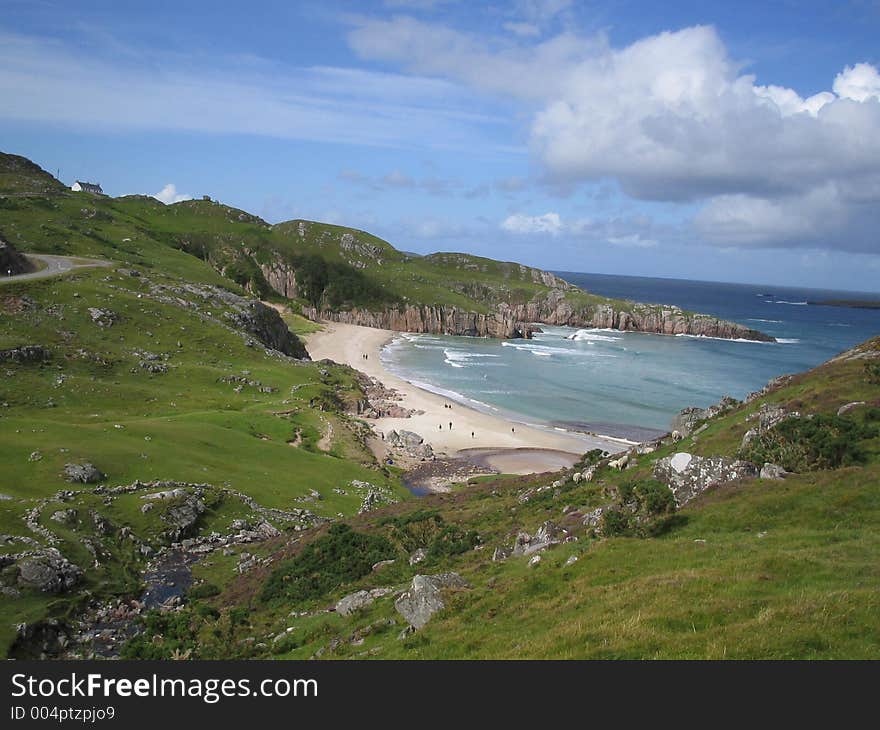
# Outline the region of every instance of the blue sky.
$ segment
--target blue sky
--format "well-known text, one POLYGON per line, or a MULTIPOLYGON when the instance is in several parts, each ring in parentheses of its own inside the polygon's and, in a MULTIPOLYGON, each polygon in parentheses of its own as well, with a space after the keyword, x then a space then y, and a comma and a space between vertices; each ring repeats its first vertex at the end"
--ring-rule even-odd
POLYGON ((569 0, 517 0, 482 4, 449 0, 387 0, 376 2, 56 2, 52 0, 0 0, 0 149, 28 156, 69 183, 76 178, 99 181, 109 194, 152 193, 167 201, 206 194, 274 221, 302 217, 364 228, 409 251, 462 250, 554 269, 813 286, 880 291, 880 4, 875 0, 844 2, 576 2, 569 0))

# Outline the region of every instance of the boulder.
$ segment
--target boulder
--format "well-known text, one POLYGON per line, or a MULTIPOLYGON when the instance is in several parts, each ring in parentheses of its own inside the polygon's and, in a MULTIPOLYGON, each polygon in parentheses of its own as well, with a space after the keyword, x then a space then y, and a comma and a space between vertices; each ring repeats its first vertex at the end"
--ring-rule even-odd
POLYGON ((0 350, 0 362, 9 362, 17 364, 29 364, 42 363, 51 359, 52 355, 49 349, 40 345, 23 345, 10 349, 0 350))
POLYGON ((33 588, 48 593, 57 594, 68 590, 77 584, 82 577, 83 573, 82 569, 70 562, 55 548, 47 548, 24 554, 17 559, 18 574, 17 581, 20 587, 27 588, 33 588))
POLYGON ((336 612, 342 616, 348 616, 368 606, 373 603, 374 598, 368 590, 361 590, 347 595, 338 601, 335 607, 336 612))
POLYGON ((170 526, 169 536, 174 542, 191 534, 200 516, 205 510, 205 505, 201 500, 192 495, 188 495, 179 502, 169 507, 162 516, 162 520, 170 526))
POLYGON ((422 562, 426 559, 427 555, 427 550, 424 548, 420 548, 415 551, 409 556, 409 565, 414 565, 418 564, 422 562))
POLYGON ((789 473, 781 466, 768 462, 763 465, 760 471, 760 478, 763 479, 777 480, 786 478, 789 473))
POLYGON ((111 327, 119 320, 119 316, 110 309, 90 307, 88 310, 89 315, 93 323, 94 323, 101 327, 111 327))
POLYGON ((682 451, 671 456, 660 459, 655 463, 653 473, 655 478, 669 486, 679 507, 710 488, 744 478, 753 478, 758 476, 757 466, 749 462, 719 456, 702 458, 682 451))
POLYGON ((865 401, 857 401, 848 403, 840 407, 837 412, 837 416, 841 416, 853 409, 859 407, 867 405, 865 401))
POLYGON ((516 556, 528 556, 544 550, 562 542, 568 532, 551 521, 545 521, 532 536, 525 532, 518 533, 510 555, 516 556))
POLYGON ((91 463, 85 463, 81 464, 66 464, 63 471, 64 478, 69 482, 88 484, 95 483, 105 479, 105 475, 91 463))
POLYGON ((690 435, 698 422, 706 418, 706 410, 695 407, 688 407, 683 409, 673 417, 671 424, 671 431, 676 431, 684 437, 690 435))
POLYGON ((395 608, 414 629, 419 629, 426 625, 433 614, 445 607, 441 593, 442 589, 457 588, 470 588, 469 584, 456 573, 451 572, 434 575, 415 575, 409 589, 395 601, 395 608))

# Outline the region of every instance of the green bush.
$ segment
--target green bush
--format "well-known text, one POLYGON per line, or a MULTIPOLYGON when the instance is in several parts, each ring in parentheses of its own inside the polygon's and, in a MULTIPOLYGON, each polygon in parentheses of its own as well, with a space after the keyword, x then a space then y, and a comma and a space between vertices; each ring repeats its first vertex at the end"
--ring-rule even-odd
POLYGON ((761 434, 739 452, 740 457, 759 465, 768 462, 777 464, 789 471, 798 472, 832 469, 865 463, 867 456, 862 442, 878 435, 878 429, 875 423, 878 409, 874 408, 862 412, 862 421, 834 415, 817 415, 810 418, 789 418, 761 434))
POLYGON ((602 513, 600 525, 601 527, 601 534, 606 537, 622 536, 631 534, 631 514, 626 510, 619 508, 611 508, 602 513))
POLYGON ((458 555, 473 549, 481 542, 478 533, 472 530, 463 531, 454 526, 446 526, 432 541, 429 545, 426 558, 431 560, 458 555))
POLYGON ((282 600, 301 601, 320 598, 343 584, 354 581, 370 573, 375 563, 394 558, 396 554, 393 544, 383 537, 355 532, 347 525, 340 523, 332 526, 327 534, 309 544, 292 560, 286 561, 273 571, 264 585, 261 594, 262 601, 282 600))
POLYGON ((213 584, 205 583, 200 585, 194 586, 188 591, 188 595, 189 599, 194 600, 209 598, 221 594, 221 589, 213 584))
POLYGON ((874 384, 880 384, 880 362, 866 362, 864 368, 865 376, 868 382, 874 384))

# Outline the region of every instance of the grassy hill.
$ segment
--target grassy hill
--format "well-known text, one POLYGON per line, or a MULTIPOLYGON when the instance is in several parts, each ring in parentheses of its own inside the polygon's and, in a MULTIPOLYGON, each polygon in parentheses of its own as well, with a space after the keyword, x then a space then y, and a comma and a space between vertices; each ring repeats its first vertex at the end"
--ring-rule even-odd
POLYGON ((256 296, 286 298, 315 315, 331 318, 352 311, 366 323, 399 329, 396 313, 408 309, 418 309, 418 326, 452 333, 512 336, 532 320, 556 324, 610 326, 625 329, 767 339, 761 333, 742 326, 672 308, 598 297, 571 285, 549 273, 531 267, 459 253, 412 256, 363 231, 297 219, 272 226, 256 216, 208 199, 186 201, 167 206, 144 195, 117 198, 67 191, 58 181, 22 157, 0 153, 0 235, 22 251, 103 257, 133 265, 154 267, 207 281, 207 268, 194 265, 197 258, 256 296), (464 318, 476 331, 461 331, 461 313, 475 316, 464 318), (485 318, 504 320, 496 327, 485 318))
MULTIPOLYGON (((397 559, 377 572, 367 566, 357 578, 333 576, 316 592, 287 587, 283 578, 315 563, 315 551, 333 545, 344 555, 346 541, 322 528, 294 540, 279 539, 263 548, 275 560, 268 566, 230 580, 222 563, 194 568, 201 581, 221 589, 218 595, 194 603, 183 628, 156 616, 156 626, 167 632, 164 646, 134 641, 127 650, 131 656, 166 656, 174 648, 186 647, 203 657, 348 658, 666 658, 730 659, 877 658, 880 652, 880 383, 876 376, 880 339, 873 340, 839 360, 801 375, 749 403, 738 405, 706 421, 701 434, 673 444, 668 438, 655 453, 633 456, 633 467, 618 472, 604 463, 590 482, 572 480, 572 471, 532 478, 499 478, 463 486, 457 492, 399 504, 346 521, 355 534, 374 539, 375 558, 397 559), (753 415, 770 404, 828 420, 853 398, 868 401, 840 419, 859 425, 861 436, 843 447, 855 459, 846 466, 810 469, 779 479, 742 479, 713 488, 676 511, 664 498, 648 509, 636 494, 663 494, 652 478, 654 463, 675 452, 734 456, 753 415), (421 630, 409 634, 393 602, 416 574, 437 574, 456 571, 471 587, 444 591, 444 607, 421 630), (535 566, 526 555, 493 560, 495 548, 509 548, 521 530, 533 534, 549 521, 567 529, 569 539, 544 552, 535 566), (392 592, 348 616, 326 610, 347 594, 386 587, 392 592), (590 528, 583 525, 583 515, 610 502, 631 518, 626 526, 607 519, 590 528), (428 553, 421 563, 411 566, 407 558, 420 546, 428 553), (246 609, 247 619, 233 620, 237 609, 246 609)), ((787 446, 803 450, 809 442, 797 441, 787 446)))

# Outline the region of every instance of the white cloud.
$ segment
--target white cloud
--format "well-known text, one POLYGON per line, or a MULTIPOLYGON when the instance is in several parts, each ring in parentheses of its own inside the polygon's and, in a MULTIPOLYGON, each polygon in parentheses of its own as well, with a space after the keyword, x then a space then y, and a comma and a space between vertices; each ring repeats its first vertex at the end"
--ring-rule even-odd
POLYGON ((615 246, 628 247, 648 248, 656 246, 658 242, 653 239, 642 238, 640 234, 628 234, 620 236, 608 236, 607 241, 615 246))
POLYGON ((877 250, 877 239, 867 235, 880 210, 880 72, 867 62, 849 66, 836 76, 830 89, 803 98, 796 90, 776 85, 761 85, 728 55, 726 47, 712 26, 697 26, 650 36, 616 49, 601 35, 585 39, 568 32, 538 42, 477 36, 403 17, 386 21, 365 21, 349 35, 353 49, 365 57, 393 62, 420 73, 461 81, 481 91, 517 99, 533 110, 530 132, 532 153, 544 169, 544 180, 560 189, 589 181, 615 180, 624 194, 641 200, 701 203, 707 207, 696 218, 694 228, 704 239, 720 245, 785 246, 829 246, 852 251, 877 250))
POLYGON ((560 215, 552 211, 538 216, 529 216, 521 214, 514 214, 502 221, 500 225, 503 230, 516 234, 544 234, 557 235, 562 232, 563 227, 560 215))
POLYGON ((880 74, 876 68, 866 63, 859 63, 854 66, 848 67, 835 78, 833 86, 834 93, 843 98, 852 99, 856 101, 863 102, 872 98, 880 100, 880 74))
POLYGON ((52 39, 0 32, 0 97, 16 103, 0 104, 0 120, 39 122, 92 130, 164 130, 256 135, 279 138, 406 148, 469 149, 487 155, 507 154, 516 151, 497 143, 499 129, 509 126, 509 119, 489 113, 486 101, 460 85, 438 79, 357 69, 286 66, 258 58, 155 55, 146 60, 133 51, 128 55, 104 48, 81 49, 52 39))
POLYGON ((504 29, 517 36, 524 37, 532 37, 539 36, 541 32, 540 28, 535 24, 523 22, 505 22, 502 26, 504 29))
POLYGON ((192 195, 178 193, 176 187, 173 183, 167 183, 162 189, 162 190, 152 196, 158 200, 166 204, 170 204, 192 199, 192 195))

